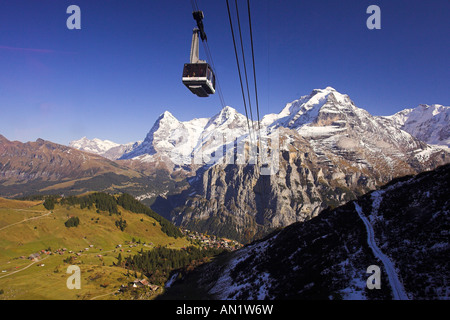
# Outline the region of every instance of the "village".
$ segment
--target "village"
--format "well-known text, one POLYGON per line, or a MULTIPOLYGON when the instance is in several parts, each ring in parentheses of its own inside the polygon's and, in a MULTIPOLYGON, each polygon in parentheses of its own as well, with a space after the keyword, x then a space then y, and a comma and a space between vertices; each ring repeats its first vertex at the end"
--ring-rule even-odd
POLYGON ((228 250, 233 251, 242 247, 243 245, 236 241, 225 238, 220 238, 213 235, 209 235, 200 233, 196 231, 191 231, 185 228, 181 228, 181 232, 194 244, 196 244, 204 248, 220 248, 228 250))
MULTIPOLYGON (((220 248, 232 251, 236 250, 244 246, 237 241, 224 238, 220 238, 213 235, 209 235, 194 231, 189 230, 185 228, 181 228, 181 231, 186 238, 191 241, 192 245, 197 245, 202 248, 220 248)), ((28 259, 34 262, 37 262, 42 259, 42 256, 57 255, 73 254, 79 258, 84 253, 88 253, 89 250, 94 248, 94 244, 91 244, 86 247, 75 252, 66 248, 59 248, 55 250, 51 250, 51 248, 43 249, 37 252, 30 254, 28 257, 24 256, 18 257, 21 259, 28 259)), ((150 242, 148 243, 142 242, 133 238, 131 241, 127 241, 124 245, 120 244, 115 244, 115 249, 107 252, 125 252, 130 253, 132 248, 136 247, 139 245, 145 247, 152 248, 154 245, 150 242)), ((97 254, 97 257, 102 258, 102 254, 97 254)), ((99 251, 102 251, 102 248, 98 248, 99 251)))
MULTIPOLYGON (((64 247, 56 249, 46 248, 48 249, 42 249, 27 256, 21 256, 17 259, 30 260, 38 267, 45 267, 44 260, 50 256, 58 255, 67 257, 63 260, 65 263, 74 264, 78 260, 85 256, 95 257, 103 262, 103 257, 109 253, 128 253, 137 252, 145 248, 149 250, 156 246, 151 242, 142 242, 133 238, 132 240, 117 244, 111 249, 104 250, 92 244, 85 245, 86 247, 75 250, 70 250, 64 247)), ((243 245, 236 241, 224 238, 220 238, 213 235, 204 234, 196 231, 192 231, 185 228, 180 228, 182 234, 190 241, 192 245, 206 250, 211 248, 232 251, 239 249, 243 245)), ((122 284, 116 293, 130 293, 139 288, 149 288, 144 291, 151 295, 156 293, 161 287, 150 283, 146 278, 137 278, 133 281, 131 281, 126 284, 122 284)), ((7 273, 7 270, 2 270, 2 273, 7 273)), ((89 243, 85 237, 83 238, 89 243)))

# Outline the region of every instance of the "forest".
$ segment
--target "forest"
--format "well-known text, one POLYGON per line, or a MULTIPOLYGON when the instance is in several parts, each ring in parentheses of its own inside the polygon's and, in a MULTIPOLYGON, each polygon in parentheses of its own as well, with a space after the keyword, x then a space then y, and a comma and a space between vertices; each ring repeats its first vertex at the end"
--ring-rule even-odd
POLYGON ((213 248, 203 249, 192 246, 186 248, 181 250, 172 249, 164 247, 157 247, 148 251, 142 251, 136 255, 128 256, 124 259, 120 253, 119 253, 117 265, 122 266, 136 273, 139 272, 149 278, 150 282, 155 284, 162 285, 166 282, 171 272, 178 269, 186 269, 183 271, 187 271, 202 263, 207 261, 212 257, 228 252, 226 249, 213 248))

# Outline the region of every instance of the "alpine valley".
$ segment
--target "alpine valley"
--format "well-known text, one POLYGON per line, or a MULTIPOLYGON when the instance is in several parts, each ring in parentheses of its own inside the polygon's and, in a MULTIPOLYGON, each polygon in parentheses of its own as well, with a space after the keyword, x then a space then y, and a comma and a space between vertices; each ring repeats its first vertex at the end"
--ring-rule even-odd
MULTIPOLYGON (((240 150, 232 141, 250 141, 247 118, 230 107, 225 107, 212 117, 179 122, 168 110, 159 117, 143 141, 122 145, 106 140, 83 138, 64 146, 39 139, 35 142, 22 143, 0 136, 0 197, 21 197, 34 194, 80 194, 87 191, 124 192, 129 193, 175 224, 193 230, 233 239, 246 243, 262 237, 279 228, 310 220, 324 210, 330 211, 386 184, 396 178, 431 170, 450 162, 449 141, 449 107, 438 105, 421 105, 413 109, 406 109, 392 116, 374 116, 354 104, 349 96, 328 87, 316 90, 286 105, 279 113, 265 115, 259 123, 248 123, 252 128, 260 128, 269 138, 278 137, 277 166, 275 174, 265 175, 261 173, 262 166, 247 162, 242 163, 225 161, 238 158, 240 150), (194 157, 199 154, 215 157, 215 163, 199 163, 194 157), (220 136, 227 137, 226 141, 217 141, 220 136)), ((260 151, 266 140, 260 140, 258 147, 260 151)))

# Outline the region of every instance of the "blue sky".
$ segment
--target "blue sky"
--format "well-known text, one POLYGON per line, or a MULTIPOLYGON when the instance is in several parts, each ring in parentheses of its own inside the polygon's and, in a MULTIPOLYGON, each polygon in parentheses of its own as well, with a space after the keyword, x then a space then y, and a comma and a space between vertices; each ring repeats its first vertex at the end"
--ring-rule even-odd
MULTIPOLYGON (((120 143, 142 140, 160 114, 168 109, 180 120, 212 116, 221 109, 220 97, 199 98, 189 92, 181 82, 182 66, 188 59, 193 25, 191 0, 69 0, 0 0, 0 133, 10 140, 31 141, 41 138, 64 144, 82 137, 107 139, 120 143), (81 30, 67 30, 67 7, 73 3, 81 8, 81 30)), ((349 95, 357 105, 375 115, 389 115, 408 107, 414 107, 421 103, 450 105, 449 57, 450 45, 450 2, 446 0, 391 0, 299 1, 251 0, 253 31, 260 111, 261 115, 280 111, 285 104, 309 93, 314 89, 329 86, 349 95), (367 30, 367 7, 373 3, 381 7, 381 30, 367 30)), ((205 15, 204 23, 225 103, 244 113, 241 93, 225 0, 196 0, 205 15)), ((247 67, 251 64, 246 1, 238 0, 244 36, 247 67)), ((206 58, 201 45, 200 58, 206 58)))

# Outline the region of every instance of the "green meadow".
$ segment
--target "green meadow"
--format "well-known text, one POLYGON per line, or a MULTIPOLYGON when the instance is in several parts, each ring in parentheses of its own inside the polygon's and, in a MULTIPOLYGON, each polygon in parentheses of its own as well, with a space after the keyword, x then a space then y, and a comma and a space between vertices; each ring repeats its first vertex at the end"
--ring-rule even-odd
POLYGON ((88 208, 80 209, 79 205, 64 205, 56 204, 53 210, 47 210, 41 201, 25 201, 0 199, 0 299, 10 300, 35 299, 43 300, 52 299, 128 299, 125 294, 116 294, 121 285, 125 285, 136 279, 136 274, 115 265, 119 253, 124 257, 137 254, 142 250, 146 251, 158 246, 177 249, 189 246, 190 242, 185 238, 173 238, 162 232, 160 224, 150 216, 131 212, 119 207, 120 215, 88 208), (81 273, 81 289, 68 289, 66 282, 71 275, 66 272, 68 267, 73 264, 79 266, 81 273), (79 223, 76 227, 68 227, 64 224, 72 217, 78 217, 79 223), (122 232, 115 222, 120 219, 127 221, 122 232), (41 253, 38 261, 32 261, 29 256, 36 253, 41 253))

